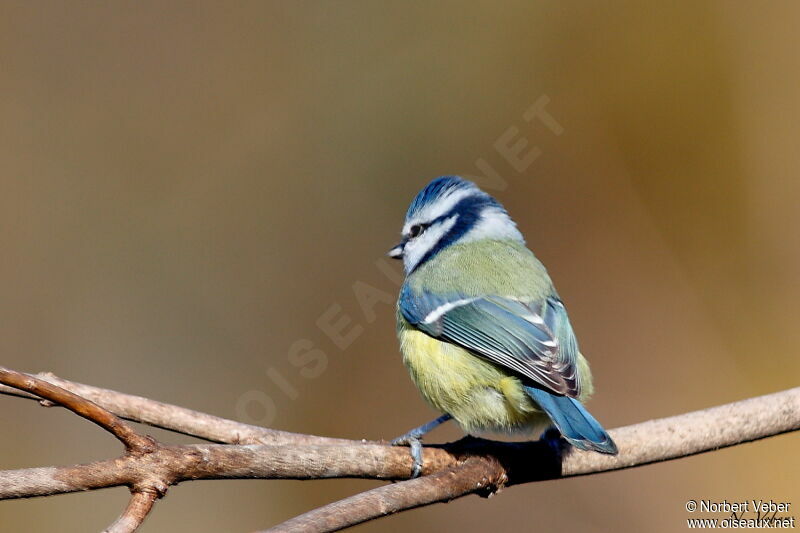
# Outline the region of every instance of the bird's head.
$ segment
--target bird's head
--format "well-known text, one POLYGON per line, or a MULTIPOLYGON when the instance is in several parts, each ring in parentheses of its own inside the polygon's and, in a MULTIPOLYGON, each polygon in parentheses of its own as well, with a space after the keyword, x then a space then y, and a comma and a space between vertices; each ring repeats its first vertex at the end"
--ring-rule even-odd
POLYGON ((474 183, 457 176, 443 176, 435 179, 420 191, 412 201, 406 214, 401 242, 387 253, 391 257, 403 260, 406 274, 410 273, 450 245, 487 239, 498 240, 513 240, 524 243, 523 237, 501 204, 491 196, 480 189, 474 183))

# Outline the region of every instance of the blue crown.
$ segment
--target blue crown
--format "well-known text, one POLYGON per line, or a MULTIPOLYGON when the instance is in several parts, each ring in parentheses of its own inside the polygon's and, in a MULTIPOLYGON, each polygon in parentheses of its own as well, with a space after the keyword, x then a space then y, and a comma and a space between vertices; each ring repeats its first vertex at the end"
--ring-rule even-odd
POLYGON ((421 210, 425 207, 430 205, 442 198, 459 190, 469 190, 474 191, 474 195, 478 196, 492 198, 482 191, 472 182, 455 175, 448 175, 436 178, 423 188, 415 197, 412 201, 406 214, 406 220, 410 220, 421 210))

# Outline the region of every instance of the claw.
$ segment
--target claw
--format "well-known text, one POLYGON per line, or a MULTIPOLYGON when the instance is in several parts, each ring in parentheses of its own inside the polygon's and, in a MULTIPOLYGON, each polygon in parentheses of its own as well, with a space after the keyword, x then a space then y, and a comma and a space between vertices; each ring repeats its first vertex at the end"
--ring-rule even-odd
POLYGON ((414 432, 410 432, 391 441, 392 446, 409 446, 413 462, 411 478, 419 477, 422 472, 423 465, 422 450, 422 443, 419 437, 411 434, 414 432))
POLYGON ((392 440, 390 445, 397 446, 409 446, 413 461, 411 479, 421 476, 423 467, 422 446, 421 438, 428 432, 439 425, 451 419, 450 414, 446 414, 422 426, 415 428, 408 432, 392 440))

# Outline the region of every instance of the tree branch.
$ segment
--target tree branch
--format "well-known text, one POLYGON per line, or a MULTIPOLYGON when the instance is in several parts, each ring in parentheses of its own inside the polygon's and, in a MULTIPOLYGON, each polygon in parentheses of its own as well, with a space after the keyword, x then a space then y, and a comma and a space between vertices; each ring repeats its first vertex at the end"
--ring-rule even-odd
POLYGON ((800 387, 789 390, 677 416, 645 422, 609 431, 619 448, 619 456, 610 456, 569 448, 564 453, 541 441, 530 443, 503 443, 468 437, 447 447, 460 457, 471 457, 460 467, 451 467, 430 476, 373 489, 305 513, 266 531, 282 533, 300 531, 335 531, 390 514, 472 494, 491 495, 507 486, 550 479, 592 474, 644 465, 703 453, 800 429, 800 387), (471 462, 478 456, 485 458, 479 463, 471 462))
POLYGON ((124 511, 116 521, 106 529, 103 533, 134 533, 142 523, 151 510, 156 500, 160 496, 156 493, 151 491, 142 491, 140 492, 133 492, 128 505, 124 511))
POLYGON ((33 376, 0 367, 0 382, 60 405, 103 428, 112 434, 125 445, 127 451, 131 453, 144 453, 151 448, 152 442, 149 438, 138 435, 133 428, 102 407, 74 393, 33 376))
POLYGON ((384 486, 332 503, 289 520, 264 532, 275 533, 305 532, 312 531, 335 531, 362 523, 372 519, 442 501, 446 501, 483 490, 487 487, 502 485, 502 469, 499 464, 470 457, 461 465, 436 472, 429 476, 384 486))
MULTIPOLYGON (((137 396, 83 384, 62 379, 46 371, 32 376, 83 397, 112 412, 121 418, 180 433, 214 442, 240 444, 250 443, 257 444, 293 444, 297 443, 320 444, 351 444, 350 440, 293 433, 246 424, 185 408, 137 396)), ((38 397, 0 384, 0 394, 10 395, 39 400, 38 397)))
MULTIPOLYGON (((107 428, 134 440, 151 438, 122 431, 108 410, 128 419, 219 442, 249 444, 202 444, 169 446, 153 441, 139 453, 127 453, 119 458, 72 466, 23 469, 0 472, 0 500, 63 493, 123 485, 131 487, 132 502, 109 531, 134 531, 155 502, 172 485, 188 480, 246 478, 275 479, 316 479, 342 477, 399 480, 409 479, 412 463, 408 450, 379 443, 302 435, 255 427, 143 398, 65 381, 50 375, 38 375, 48 383, 3 368, 0 382, 29 391, 15 395, 58 402, 107 428)), ((722 406, 620 428, 610 431, 621 452, 615 457, 554 446, 546 442, 502 443, 468 437, 452 444, 424 447, 424 477, 376 488, 310 512, 275 527, 275 531, 330 531, 396 512, 472 494, 489 495, 511 485, 620 469, 678 458, 800 429, 800 387, 722 406)))
MULTIPOLYGON (((407 479, 411 474, 412 461, 406 448, 352 441, 349 446, 298 445, 294 446, 196 444, 184 445, 170 445, 158 444, 152 452, 138 456, 132 455, 80 465, 0 471, 0 500, 76 492, 125 485, 135 485, 143 480, 159 480, 165 492, 167 486, 184 481, 207 479, 295 479, 304 480, 334 478, 359 478, 385 480, 407 479)), ((458 457, 443 449, 428 447, 424 451, 425 466, 423 473, 428 474, 459 463, 458 457)))

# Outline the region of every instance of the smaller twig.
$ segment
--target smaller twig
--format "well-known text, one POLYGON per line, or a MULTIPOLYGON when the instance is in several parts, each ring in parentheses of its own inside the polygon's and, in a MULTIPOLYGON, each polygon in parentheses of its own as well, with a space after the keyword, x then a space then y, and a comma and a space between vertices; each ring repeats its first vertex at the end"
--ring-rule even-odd
POLYGON ((505 481, 505 475, 503 467, 495 461, 474 457, 466 460, 463 464, 445 469, 428 476, 392 484, 369 490, 313 510, 282 523, 261 533, 275 533, 335 531, 362 523, 372 519, 401 511, 461 497, 468 494, 484 492, 492 494, 502 487, 505 481))
MULTIPOLYGON (((142 397, 62 379, 49 372, 34 375, 39 379, 58 386, 85 398, 103 407, 121 418, 215 442, 233 444, 258 444, 277 445, 290 444, 349 445, 353 442, 349 440, 301 434, 271 429, 242 423, 174 405, 142 397)), ((15 388, 8 388, 0 384, 0 394, 12 395, 37 400, 37 395, 19 391, 15 388)))
POLYGON ((125 445, 127 452, 135 454, 145 453, 153 449, 153 440, 148 437, 140 435, 130 426, 122 420, 107 410, 93 402, 74 393, 36 377, 5 368, 0 366, 0 383, 19 389, 60 405, 103 428, 112 434, 125 445))
POLYGON ((159 496, 155 491, 137 491, 132 493, 130 500, 127 507, 114 523, 109 526, 103 533, 131 533, 135 532, 145 519, 151 510, 156 500, 159 496))

